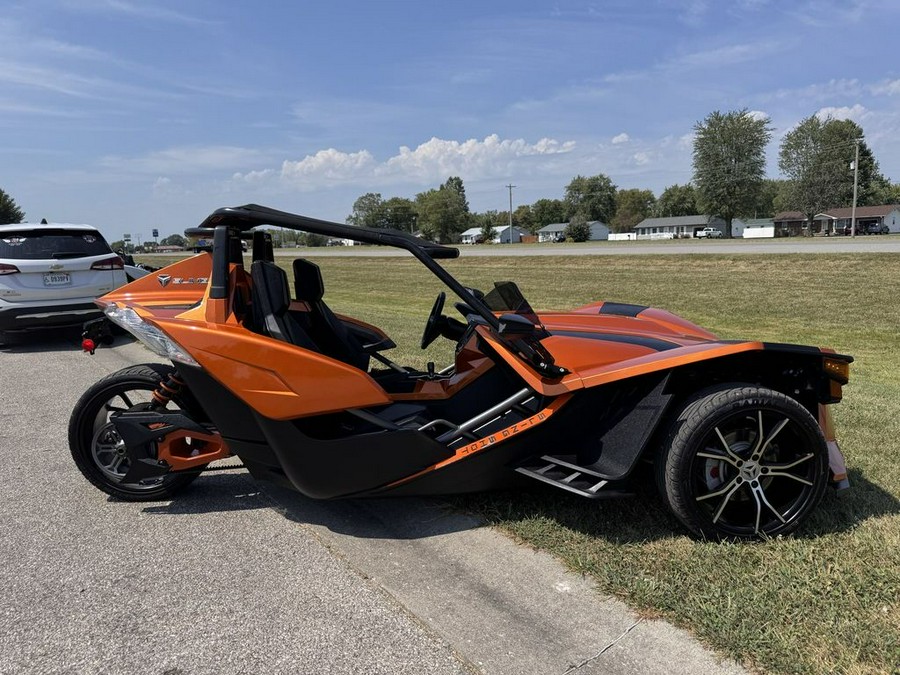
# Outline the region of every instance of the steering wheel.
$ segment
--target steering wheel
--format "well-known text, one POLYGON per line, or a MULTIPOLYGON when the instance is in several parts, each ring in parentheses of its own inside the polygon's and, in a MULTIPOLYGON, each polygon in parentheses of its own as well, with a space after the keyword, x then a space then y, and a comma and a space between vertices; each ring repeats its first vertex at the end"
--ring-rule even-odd
POLYGON ((427 320, 421 341, 421 348, 425 349, 441 334, 440 325, 440 320, 446 297, 446 295, 442 290, 438 295, 427 320))

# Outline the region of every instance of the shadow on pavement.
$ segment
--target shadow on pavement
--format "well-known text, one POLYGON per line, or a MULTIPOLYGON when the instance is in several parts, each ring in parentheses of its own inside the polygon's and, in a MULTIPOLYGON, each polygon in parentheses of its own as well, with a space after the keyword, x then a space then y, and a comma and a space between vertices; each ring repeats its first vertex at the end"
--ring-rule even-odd
POLYGON ((475 528, 482 524, 474 518, 460 513, 448 503, 434 499, 412 498, 358 499, 328 501, 313 500, 296 492, 267 483, 257 482, 244 472, 232 474, 206 474, 168 503, 155 504, 144 507, 144 513, 159 515, 186 515, 268 508, 273 508, 293 522, 322 526, 334 532, 360 538, 417 539, 475 528))
MULTIPOLYGON (((268 483, 258 482, 245 473, 235 474, 207 474, 169 503, 144 507, 145 514, 184 515, 268 508, 274 508, 290 521, 324 527, 333 532, 360 538, 405 540, 431 537, 489 525, 541 520, 616 544, 645 543, 685 536, 685 530, 665 507, 651 488, 645 487, 633 498, 592 501, 537 484, 533 489, 431 498, 384 498, 319 501, 268 483)), ((900 513, 900 501, 879 486, 867 480, 857 471, 850 471, 852 490, 837 496, 830 488, 812 518, 795 536, 807 539, 851 530, 867 519, 900 513)))

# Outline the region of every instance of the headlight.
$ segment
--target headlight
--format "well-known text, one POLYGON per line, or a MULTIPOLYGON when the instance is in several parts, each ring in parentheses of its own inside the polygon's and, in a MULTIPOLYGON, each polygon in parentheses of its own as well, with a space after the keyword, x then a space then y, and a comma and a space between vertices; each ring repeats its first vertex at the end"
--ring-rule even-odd
POLYGON ((133 309, 126 307, 120 307, 115 303, 111 303, 104 308, 104 313, 111 321, 136 337, 152 351, 157 354, 183 364, 199 367, 199 363, 180 345, 166 335, 159 329, 143 320, 133 309))

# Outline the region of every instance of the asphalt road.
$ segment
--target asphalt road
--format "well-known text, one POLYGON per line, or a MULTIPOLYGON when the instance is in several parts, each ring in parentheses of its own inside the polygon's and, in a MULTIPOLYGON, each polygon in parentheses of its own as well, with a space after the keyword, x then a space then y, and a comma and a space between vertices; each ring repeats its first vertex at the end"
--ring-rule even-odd
MULTIPOLYGON (((900 253, 900 235, 884 236, 839 237, 827 238, 802 238, 710 240, 684 240, 625 242, 595 242, 556 244, 551 243, 531 244, 458 246, 461 257, 504 256, 543 256, 566 255, 578 256, 589 255, 601 256, 610 255, 647 255, 712 254, 729 255, 752 254, 845 253, 900 253)), ((290 249, 275 249, 276 256, 300 256, 309 257, 361 255, 370 256, 409 256, 405 251, 379 246, 340 246, 329 247, 290 249)))
POLYGON ((123 340, 91 357, 78 352, 76 334, 57 333, 29 339, 26 344, 0 348, 0 584, 0 673, 154 673, 165 675, 219 673, 738 673, 740 668, 719 662, 687 635, 663 622, 642 621, 619 602, 599 596, 586 580, 568 573, 551 557, 533 552, 434 501, 413 499, 322 503, 253 481, 245 472, 203 475, 176 500, 142 505, 111 501, 81 478, 69 455, 65 432, 71 408, 82 392, 103 375, 134 363, 156 360, 140 346, 123 340))

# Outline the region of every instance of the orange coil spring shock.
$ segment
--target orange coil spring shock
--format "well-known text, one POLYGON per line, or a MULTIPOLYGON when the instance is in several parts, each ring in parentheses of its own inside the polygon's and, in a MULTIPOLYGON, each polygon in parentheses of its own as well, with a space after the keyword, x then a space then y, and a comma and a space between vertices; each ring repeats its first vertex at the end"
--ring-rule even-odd
POLYGON ((156 405, 163 408, 176 396, 180 393, 183 388, 185 383, 176 375, 172 373, 165 382, 161 381, 158 387, 152 394, 153 400, 156 405))

